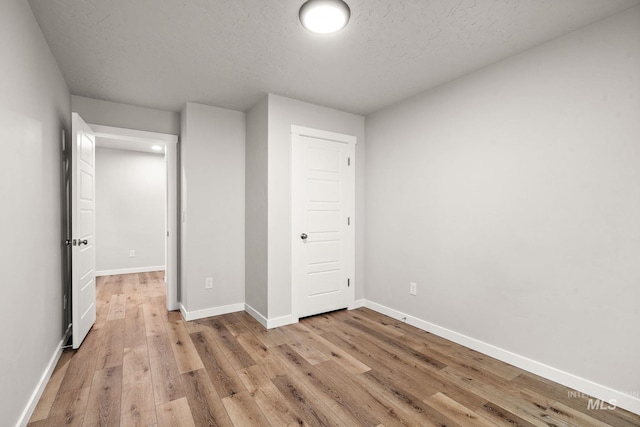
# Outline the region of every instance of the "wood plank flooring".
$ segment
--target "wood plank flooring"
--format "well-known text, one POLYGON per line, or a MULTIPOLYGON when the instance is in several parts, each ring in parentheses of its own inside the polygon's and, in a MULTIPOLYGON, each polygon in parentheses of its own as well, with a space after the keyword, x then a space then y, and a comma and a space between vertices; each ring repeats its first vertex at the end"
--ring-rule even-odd
POLYGON ((640 426, 640 416, 621 410, 588 410, 588 397, 573 397, 572 390, 367 309, 336 312, 304 319, 300 323, 267 331, 244 311, 185 323, 178 312, 166 312, 163 272, 102 277, 98 279, 97 322, 78 351, 65 350, 32 416, 29 426, 449 426, 606 426, 625 427, 640 426))

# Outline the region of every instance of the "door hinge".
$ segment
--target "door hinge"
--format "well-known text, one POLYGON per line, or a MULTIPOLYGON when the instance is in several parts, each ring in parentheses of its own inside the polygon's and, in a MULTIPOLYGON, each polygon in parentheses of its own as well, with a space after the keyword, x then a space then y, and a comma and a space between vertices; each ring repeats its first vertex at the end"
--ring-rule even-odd
POLYGON ((350 226, 350 217, 348 217, 347 220, 347 225, 350 226))
POLYGON ((348 277, 347 282, 349 288, 350 286, 350 280, 348 277))
POLYGON ((352 165, 351 164, 351 161, 349 156, 348 158, 348 166, 352 165))

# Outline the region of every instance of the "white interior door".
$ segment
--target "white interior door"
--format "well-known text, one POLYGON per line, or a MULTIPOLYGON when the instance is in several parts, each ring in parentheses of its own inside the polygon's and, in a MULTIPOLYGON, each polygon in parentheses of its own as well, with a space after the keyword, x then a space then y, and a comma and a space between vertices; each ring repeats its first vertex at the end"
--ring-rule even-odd
POLYGON ((354 274, 355 254, 354 250, 355 230, 354 206, 355 192, 355 137, 296 127, 292 127, 292 282, 292 292, 294 316, 303 317, 352 306, 355 298, 354 287, 354 274))
POLYGON ((72 342, 74 350, 79 347, 96 320, 95 242, 95 137, 90 128, 76 112, 72 114, 72 131, 71 158, 72 170, 71 195, 72 205, 71 209, 72 263, 72 342))

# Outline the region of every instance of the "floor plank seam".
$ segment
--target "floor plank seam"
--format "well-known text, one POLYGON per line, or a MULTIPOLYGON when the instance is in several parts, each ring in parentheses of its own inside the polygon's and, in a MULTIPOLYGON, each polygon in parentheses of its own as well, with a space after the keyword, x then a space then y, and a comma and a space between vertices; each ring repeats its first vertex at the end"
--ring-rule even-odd
POLYGON ((327 425, 347 426, 366 425, 445 425, 450 427, 472 425, 490 426, 501 425, 542 426, 546 425, 640 427, 640 416, 622 410, 590 411, 587 398, 572 399, 569 389, 366 308, 334 312, 303 319, 300 323, 267 330, 244 311, 185 323, 179 312, 166 312, 163 272, 100 277, 97 284, 97 321, 79 351, 64 351, 29 423, 31 427, 88 424, 179 426, 218 425, 226 426, 327 425))

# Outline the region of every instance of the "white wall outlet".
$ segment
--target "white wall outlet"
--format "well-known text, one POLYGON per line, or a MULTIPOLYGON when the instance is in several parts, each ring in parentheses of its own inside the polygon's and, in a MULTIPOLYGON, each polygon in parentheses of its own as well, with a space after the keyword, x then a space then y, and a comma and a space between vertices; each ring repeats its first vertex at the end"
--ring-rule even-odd
POLYGON ((410 282, 410 295, 417 295, 417 284, 414 282, 410 282))
POLYGON ((130 250, 129 253, 129 257, 135 257, 135 250, 130 250))
POLYGON ((210 277, 206 278, 205 279, 205 289, 212 289, 213 287, 213 279, 210 277))

